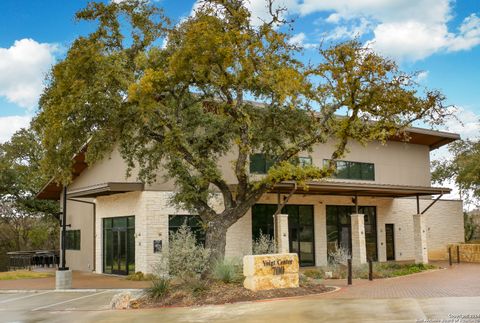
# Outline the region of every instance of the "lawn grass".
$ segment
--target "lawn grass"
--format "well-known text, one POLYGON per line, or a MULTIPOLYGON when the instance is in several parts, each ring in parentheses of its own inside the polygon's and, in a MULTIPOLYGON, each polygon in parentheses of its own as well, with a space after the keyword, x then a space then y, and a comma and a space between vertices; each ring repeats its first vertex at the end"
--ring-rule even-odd
POLYGON ((50 272, 36 272, 25 270, 16 270, 18 271, 0 272, 0 281, 3 280, 11 280, 28 279, 41 278, 45 278, 54 276, 54 273, 50 272))

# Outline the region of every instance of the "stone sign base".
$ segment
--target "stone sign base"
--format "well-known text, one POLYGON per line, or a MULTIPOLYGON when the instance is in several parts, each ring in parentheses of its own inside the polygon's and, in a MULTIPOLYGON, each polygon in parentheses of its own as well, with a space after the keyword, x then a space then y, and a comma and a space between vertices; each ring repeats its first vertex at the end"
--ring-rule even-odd
POLYGON ((294 288, 299 287, 299 270, 298 255, 295 253, 285 253, 283 254, 249 255, 243 258, 243 270, 245 278, 244 283, 244 287, 253 291, 274 289, 283 288, 294 288))

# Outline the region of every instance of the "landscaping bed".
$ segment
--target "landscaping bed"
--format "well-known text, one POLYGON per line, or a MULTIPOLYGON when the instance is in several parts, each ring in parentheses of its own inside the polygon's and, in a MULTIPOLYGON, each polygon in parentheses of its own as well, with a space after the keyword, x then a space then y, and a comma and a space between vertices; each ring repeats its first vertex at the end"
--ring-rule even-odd
POLYGON ((255 292, 244 288, 241 282, 233 283, 224 283, 220 281, 200 281, 170 286, 168 292, 163 296, 156 299, 145 297, 139 300, 138 307, 147 308, 165 306, 183 306, 206 305, 221 304, 248 301, 263 300, 287 297, 301 296, 324 293, 334 290, 336 288, 324 286, 318 280, 306 278, 302 281, 299 288, 290 288, 259 291, 255 292))
POLYGON ((50 272, 37 272, 25 270, 18 270, 16 271, 0 272, 0 280, 13 280, 24 279, 45 278, 54 276, 54 273, 50 272))
MULTIPOLYGON (((374 279, 395 277, 402 276, 440 268, 434 265, 428 264, 398 263, 373 263, 373 267, 372 270, 374 279)), ((338 264, 312 269, 307 269, 303 271, 303 274, 309 277, 317 278, 346 279, 347 277, 347 266, 342 264, 338 264), (331 273, 331 277, 326 277, 327 272, 331 273)), ((368 279, 369 271, 368 263, 358 266, 354 266, 352 269, 352 275, 354 279, 368 279)))

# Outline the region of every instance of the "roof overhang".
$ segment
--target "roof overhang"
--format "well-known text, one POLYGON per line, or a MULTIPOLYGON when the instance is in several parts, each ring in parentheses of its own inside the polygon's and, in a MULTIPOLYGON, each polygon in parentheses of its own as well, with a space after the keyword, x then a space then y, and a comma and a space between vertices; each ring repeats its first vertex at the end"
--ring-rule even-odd
POLYGON ((425 129, 421 128, 413 127, 405 129, 405 134, 400 134, 389 138, 390 141, 395 141, 406 142, 412 144, 416 144, 429 146, 430 151, 434 150, 450 143, 457 140, 461 139, 459 134, 441 131, 425 129))
POLYGON ((104 183, 86 187, 84 187, 73 190, 67 192, 67 198, 94 198, 100 196, 105 196, 109 195, 129 192, 140 191, 144 191, 144 183, 138 182, 107 182, 109 183, 104 183))
MULTIPOLYGON (((448 194, 452 191, 448 188, 416 186, 396 185, 344 182, 320 181, 318 182, 311 182, 307 183, 306 187, 297 186, 294 193, 297 194, 324 195, 351 196, 385 197, 393 198, 419 196, 426 196, 448 194)), ((270 192, 273 193, 290 194, 295 187, 295 183, 290 181, 277 184, 270 192)))

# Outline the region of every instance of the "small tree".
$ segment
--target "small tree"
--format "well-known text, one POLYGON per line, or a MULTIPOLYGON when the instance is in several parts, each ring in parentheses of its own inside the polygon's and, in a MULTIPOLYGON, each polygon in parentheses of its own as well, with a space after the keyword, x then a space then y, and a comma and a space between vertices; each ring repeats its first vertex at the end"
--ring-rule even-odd
POLYGON ((200 244, 197 241, 194 234, 186 224, 184 224, 175 232, 170 233, 168 252, 165 258, 169 274, 184 280, 194 277, 205 272, 209 267, 209 262, 210 250, 206 249, 200 244))
POLYGON ((442 184, 448 181, 453 181, 458 188, 461 196, 467 203, 472 202, 478 204, 480 197, 480 140, 460 140, 449 145, 449 150, 453 158, 434 161, 433 163, 432 181, 442 184))
POLYGON ((393 61, 384 59, 355 40, 319 51, 321 61, 317 66, 306 65, 296 58, 302 49, 290 44, 290 35, 282 31, 282 9, 273 10, 273 0, 266 0, 265 5, 271 9, 271 19, 258 26, 251 25, 250 14, 242 0, 206 0, 192 16, 171 27, 158 8, 148 1, 128 0, 123 2, 91 3, 77 14, 78 19, 97 21, 99 26, 92 34, 75 40, 64 59, 53 68, 48 85, 40 101, 40 112, 35 121, 47 152, 44 164, 49 173, 66 185, 71 179, 72 156, 88 141, 87 162, 92 163, 103 157, 117 145, 130 168, 139 167, 139 178, 147 183, 157 180, 158 169, 165 169, 167 178, 175 180, 174 203, 200 216, 205 225, 206 247, 211 250, 212 263, 224 257, 227 229, 235 223, 266 193, 282 181, 295 181, 303 187, 308 181, 326 178, 334 169, 334 162, 325 168, 312 166, 301 167, 296 161, 297 155, 331 139, 335 139, 337 144, 331 159, 343 157, 349 140, 356 140, 364 144, 373 140, 384 140, 399 133, 416 119, 439 124, 446 114, 441 93, 434 91, 419 93, 413 81, 415 76, 401 73, 393 61), (273 165, 266 176, 259 178, 249 176, 249 155, 258 151, 269 156, 273 165), (231 162, 235 182, 229 183, 217 161, 227 156, 234 156, 231 162), (223 211, 212 209, 210 201, 214 193, 223 197, 223 211))

